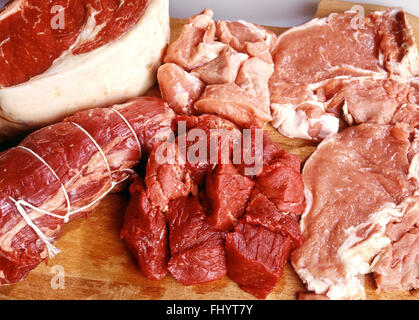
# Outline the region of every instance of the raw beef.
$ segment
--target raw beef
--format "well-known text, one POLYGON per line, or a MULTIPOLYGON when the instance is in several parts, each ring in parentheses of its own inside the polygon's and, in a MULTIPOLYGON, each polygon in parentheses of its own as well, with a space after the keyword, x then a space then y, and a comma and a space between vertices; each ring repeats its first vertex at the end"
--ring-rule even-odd
POLYGON ((264 299, 273 289, 282 275, 283 269, 288 260, 292 245, 291 238, 271 231, 265 227, 249 224, 241 220, 233 232, 228 234, 226 238, 226 250, 228 274, 231 279, 239 284, 240 288, 252 294, 260 299, 264 299))
MULTIPOLYGON (((401 254, 408 256, 410 260, 397 265, 387 263, 392 254, 397 255, 403 245, 413 240, 414 232, 405 240, 392 243, 392 236, 385 233, 389 223, 400 221, 405 214, 404 201, 416 192, 418 173, 417 166, 418 150, 414 143, 409 140, 410 134, 403 125, 360 124, 347 129, 324 140, 306 163, 303 172, 303 178, 306 190, 307 208, 302 218, 301 223, 304 239, 303 245, 292 253, 292 263, 299 276, 307 285, 308 289, 318 294, 323 294, 333 299, 357 299, 365 297, 363 284, 359 276, 370 272, 374 264, 373 259, 385 249, 382 266, 377 268, 377 273, 394 271, 389 267, 395 267, 395 278, 412 271, 417 274, 414 263, 417 252, 407 252, 403 250, 401 254)), ((397 236, 394 241, 405 236, 397 236)), ((383 288, 387 280, 383 278, 383 288)), ((407 283, 412 286, 410 277, 407 283)))
POLYGON ((190 170, 186 166, 186 161, 178 150, 178 144, 173 142, 169 142, 156 143, 151 153, 147 163, 146 170, 145 183, 147 187, 147 196, 152 204, 162 211, 167 212, 169 201, 187 196, 191 193, 197 193, 197 187, 192 178, 190 170))
POLYGON ((169 259, 168 236, 168 231, 165 218, 161 211, 152 206, 146 195, 144 181, 136 177, 130 187, 131 199, 126 211, 123 227, 121 233, 121 237, 124 241, 137 260, 141 271, 149 280, 159 280, 166 276, 167 272, 167 264, 169 259))
POLYGON ((177 114, 194 114, 193 104, 198 100, 204 89, 205 85, 200 79, 190 74, 175 64, 171 63, 166 63, 158 69, 157 77, 162 97, 177 114))
POLYGON ((202 283, 222 278, 226 273, 225 256, 223 243, 225 234, 211 227, 205 214, 204 210, 197 197, 191 196, 171 201, 167 215, 170 231, 170 247, 172 258, 170 259, 168 268, 173 277, 185 285, 189 285, 202 283))
POLYGON ((219 164, 207 178, 205 187, 206 193, 206 198, 208 202, 209 220, 212 226, 217 229, 226 231, 231 230, 244 212, 253 189, 255 182, 249 178, 241 175, 233 165, 230 163, 228 164, 219 164))
MULTIPOLYGON (((167 126, 171 127, 171 121, 174 117, 173 111, 162 103, 156 104, 157 98, 137 98, 127 103, 107 109, 93 109, 80 112, 60 123, 46 127, 33 133, 23 140, 19 146, 1 153, 0 158, 1 175, 0 173, 0 284, 10 284, 19 281, 41 262, 54 255, 59 251, 51 244, 58 236, 62 225, 93 210, 102 198, 129 178, 132 172, 131 168, 139 162, 143 147, 149 144, 143 132, 157 131, 159 127, 167 133, 167 126), (147 103, 162 106, 157 110, 149 110, 147 103)), ((159 134, 160 139, 168 139, 164 134, 159 134)))
POLYGON ((59 119, 81 109, 110 105, 144 93, 155 81, 155 73, 161 62, 163 53, 170 35, 168 6, 168 0, 136 0, 114 1, 75 0, 69 1, 13 0, 0 13, 0 103, 0 140, 16 131, 41 126, 59 119))
POLYGON ((339 116, 350 125, 365 122, 388 124, 395 110, 408 101, 402 98, 411 79, 419 74, 419 65, 418 54, 412 31, 403 12, 399 9, 389 9, 381 12, 375 12, 365 17, 362 25, 356 25, 357 16, 355 12, 335 13, 326 18, 313 20, 306 24, 291 29, 280 36, 274 53, 275 71, 270 80, 271 106, 273 119, 272 124, 283 134, 289 137, 320 141, 330 134, 339 131, 339 116))

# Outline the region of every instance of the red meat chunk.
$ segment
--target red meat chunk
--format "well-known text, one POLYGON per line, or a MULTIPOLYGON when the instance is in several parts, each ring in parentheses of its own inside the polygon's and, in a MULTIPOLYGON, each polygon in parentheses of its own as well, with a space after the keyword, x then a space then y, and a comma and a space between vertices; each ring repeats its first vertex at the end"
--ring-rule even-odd
POLYGON ((150 202, 146 195, 144 183, 141 178, 135 178, 133 183, 130 188, 131 200, 127 208, 121 235, 130 251, 133 253, 143 274, 150 280, 159 280, 166 276, 167 272, 167 264, 169 259, 168 240, 168 231, 165 218, 161 212, 150 204, 150 202))
POLYGON ((167 211, 167 207, 170 201, 179 198, 188 196, 191 192, 196 194, 197 188, 191 177, 191 173, 186 167, 184 159, 180 159, 177 144, 173 144, 173 149, 170 147, 171 143, 165 142, 167 149, 172 150, 170 157, 168 153, 161 152, 162 143, 156 143, 154 146, 149 158, 146 169, 145 183, 147 187, 147 196, 153 205, 157 206, 161 211, 167 211), (167 162, 164 158, 167 157, 167 162))
POLYGON ((297 218, 292 213, 286 214, 278 210, 274 204, 262 193, 258 190, 254 190, 251 197, 251 200, 246 210, 246 214, 243 219, 250 224, 263 226, 274 232, 278 232, 285 236, 289 236, 292 240, 293 244, 293 248, 299 247, 302 243, 303 239, 297 218))
POLYGON ((287 161, 278 160, 270 165, 264 167, 263 173, 256 178, 256 188, 263 192, 268 198, 268 199, 274 203, 278 210, 286 212, 290 212, 299 215, 303 213, 305 208, 305 203, 304 186, 301 174, 294 168, 287 165, 287 161))
POLYGON ((206 196, 209 212, 209 220, 212 226, 217 229, 227 231, 234 227, 238 220, 243 214, 253 189, 255 182, 249 178, 240 175, 235 167, 231 164, 219 164, 215 169, 207 178, 206 185, 206 196))
POLYGON ((225 261, 224 240, 225 234, 212 228, 208 221, 203 208, 196 196, 191 196, 178 199, 170 202, 167 214, 167 219, 169 224, 170 234, 169 240, 172 257, 169 262, 168 269, 174 278, 185 285, 197 284, 219 279, 226 275, 227 271, 225 261))
POLYGON ((229 277, 239 285, 241 289, 252 294, 260 299, 264 299, 271 292, 282 275, 284 267, 288 260, 292 246, 292 241, 289 236, 285 236, 280 233, 272 231, 262 226, 256 226, 241 220, 236 227, 234 232, 228 234, 226 238, 226 254, 227 268, 229 277))
POLYGON ((263 150, 261 162, 263 166, 260 168, 257 167, 254 160, 250 161, 246 159, 245 154, 251 157, 255 157, 260 152, 256 147, 256 143, 258 143, 258 139, 256 135, 256 130, 262 130, 262 129, 254 127, 246 130, 243 135, 243 149, 240 163, 234 163, 236 167, 242 175, 256 176, 260 174, 265 167, 280 159, 283 163, 299 172, 301 168, 301 162, 299 157, 284 150, 274 143, 269 137, 268 132, 263 131, 263 150), (245 171, 246 168, 255 168, 256 170, 255 174, 250 174, 245 171))
POLYGON ((233 144, 241 141, 241 132, 237 126, 231 122, 220 117, 212 115, 203 115, 199 116, 178 116, 177 121, 179 128, 182 124, 187 132, 187 136, 179 135, 177 144, 186 146, 185 157, 188 160, 186 166, 190 171, 194 182, 198 185, 202 185, 205 181, 206 175, 212 171, 217 163, 227 163, 232 156, 233 144), (196 152, 192 153, 192 147, 201 145, 204 142, 205 152, 204 156, 196 152), (203 141, 195 135, 204 133, 207 139, 203 141))

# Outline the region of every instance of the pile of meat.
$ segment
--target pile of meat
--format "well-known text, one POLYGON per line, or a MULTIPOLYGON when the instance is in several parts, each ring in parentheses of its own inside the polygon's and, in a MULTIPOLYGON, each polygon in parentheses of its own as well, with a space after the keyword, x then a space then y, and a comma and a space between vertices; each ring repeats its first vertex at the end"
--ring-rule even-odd
POLYGON ((242 127, 249 127, 253 125, 261 127, 271 120, 270 103, 268 81, 274 71, 274 67, 271 53, 277 40, 277 35, 257 25, 243 21, 232 22, 226 21, 212 21, 213 12, 209 9, 205 9, 201 14, 191 17, 188 24, 184 26, 178 39, 171 44, 164 59, 165 64, 158 69, 158 80, 163 98, 177 113, 188 114, 215 114, 223 117, 242 127))
MULTIPOLYGON (((297 218, 305 209, 304 189, 300 171, 300 161, 298 157, 290 154, 273 144, 267 136, 263 136, 263 169, 252 177, 244 174, 249 163, 233 161, 234 144, 243 140, 241 129, 229 121, 213 115, 196 116, 177 116, 177 127, 185 124, 187 131, 169 142, 155 144, 148 160, 144 178, 136 178, 130 189, 132 198, 127 210, 121 236, 137 259, 141 271, 150 279, 162 279, 168 272, 185 286, 219 279, 227 274, 244 290, 259 298, 265 298, 273 289, 280 278, 291 251, 303 242, 297 218), (197 128, 206 132, 205 143, 218 134, 214 129, 223 129, 223 137, 227 139, 227 157, 218 152, 195 163, 186 160, 185 155, 193 152, 197 142, 193 133, 197 128), (174 156, 166 162, 159 160, 163 148, 171 149, 174 156), (187 142, 184 152, 178 152, 182 145, 182 139, 187 142)), ((255 152, 254 138, 243 152, 255 152)), ((217 136, 217 141, 220 153, 222 141, 217 136)), ((252 137, 256 131, 261 129, 252 129, 252 137)), ((212 147, 208 144, 208 156, 212 147)))
POLYGON ((326 18, 315 19, 303 25, 291 29, 279 36, 273 55, 275 70, 269 82, 273 125, 282 134, 289 137, 320 141, 329 135, 349 126, 362 123, 389 124, 398 109, 407 104, 416 102, 419 96, 418 87, 419 63, 416 43, 404 12, 400 9, 389 9, 384 11, 374 12, 360 20, 357 12, 335 13, 326 18))

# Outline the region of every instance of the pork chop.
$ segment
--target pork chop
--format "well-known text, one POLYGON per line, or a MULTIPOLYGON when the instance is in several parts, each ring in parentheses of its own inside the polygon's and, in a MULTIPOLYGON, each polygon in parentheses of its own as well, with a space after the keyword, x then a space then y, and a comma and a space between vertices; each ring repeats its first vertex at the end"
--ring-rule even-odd
POLYGON ((413 195, 417 187, 416 180, 418 176, 416 166, 417 153, 413 154, 408 132, 404 131, 402 126, 396 125, 361 124, 347 129, 324 140, 305 165, 303 175, 308 205, 302 217, 301 224, 304 240, 302 246, 293 252, 291 260, 295 270, 310 290, 318 294, 323 294, 333 299, 357 299, 366 297, 361 276, 372 271, 373 258, 392 243, 385 229, 389 223, 403 217, 402 203, 407 198, 413 195))

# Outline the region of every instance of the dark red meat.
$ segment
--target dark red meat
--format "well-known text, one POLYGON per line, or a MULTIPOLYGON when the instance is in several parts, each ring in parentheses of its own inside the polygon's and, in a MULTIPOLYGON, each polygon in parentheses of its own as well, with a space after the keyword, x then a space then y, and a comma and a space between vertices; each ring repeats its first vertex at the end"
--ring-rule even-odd
MULTIPOLYGON (((98 202, 100 196, 109 192, 113 185, 131 175, 129 170, 139 162, 141 153, 133 132, 118 114, 110 109, 94 109, 80 112, 60 123, 46 127, 33 133, 23 140, 19 147, 10 149, 0 155, 0 284, 14 283, 26 276, 28 272, 49 256, 46 244, 33 229, 24 220, 13 200, 23 200, 34 207, 48 211, 62 217, 67 214, 66 193, 71 205, 71 211, 80 210, 68 218, 71 220, 94 209, 98 202), (46 164, 30 152, 36 153, 46 164), (107 163, 111 172, 112 185, 107 163)), ((162 107, 159 112, 150 113, 144 98, 137 98, 125 104, 113 107, 135 128, 135 135, 141 137, 143 131, 155 130, 162 124, 164 133, 175 114, 167 107, 162 107)), ((51 242, 57 238, 64 220, 23 206, 24 210, 31 220, 51 242)), ((142 145, 149 143, 144 139, 142 145)), ((159 138, 167 138, 162 134, 159 138)))
POLYGON ((170 234, 169 239, 172 258, 170 259, 168 268, 173 277, 184 284, 188 285, 206 282, 218 279, 226 275, 225 256, 223 243, 225 234, 212 228, 197 197, 191 196, 178 199, 170 202, 169 209, 166 216, 168 221, 170 234))
POLYGON ((228 164, 219 164, 211 174, 207 177, 206 184, 206 197, 210 216, 209 221, 214 228, 227 231, 234 227, 237 221, 243 214, 252 191, 255 184, 255 182, 249 178, 240 175, 235 167, 230 163, 228 164))
MULTIPOLYGON (((2 53, 0 57, 0 87, 6 87, 16 85, 27 81, 31 78, 42 73, 48 69, 56 58, 71 48, 71 53, 76 55, 88 52, 100 47, 111 41, 120 37, 133 27, 142 16, 150 0, 126 0, 119 3, 113 0, 103 0, 99 1, 91 0, 57 0, 53 1, 37 0, 23 0, 19 8, 5 18, 0 20, 0 43, 2 43, 2 53), (95 36, 72 47, 78 39, 87 21, 93 17, 97 26, 103 26, 95 36), (51 13, 54 6, 60 6, 64 8, 65 18, 64 28, 52 28, 51 23, 55 14, 51 13)), ((10 1, 9 6, 14 5, 18 0, 10 1)))
POLYGON ((231 122, 220 117, 212 115, 204 115, 200 116, 177 116, 178 129, 186 131, 186 135, 180 133, 178 137, 178 145, 186 146, 182 151, 185 157, 188 161, 186 166, 189 169, 196 184, 201 185, 204 183, 207 174, 214 168, 216 163, 228 163, 232 157, 233 145, 241 142, 241 132, 237 126, 231 122), (204 155, 194 152, 193 146, 203 146, 202 149, 205 150, 204 155), (207 139, 199 139, 199 133, 204 134, 207 139))
POLYGON ((289 166, 288 165, 288 160, 284 161, 281 159, 270 165, 264 167, 262 174, 256 179, 256 188, 263 192, 275 205, 279 211, 290 212, 299 215, 303 213, 305 208, 305 203, 304 186, 300 172, 289 166))
POLYGON ((242 220, 236 227, 234 232, 228 234, 226 238, 226 257, 228 273, 229 277, 239 285, 241 289, 252 294, 260 299, 264 299, 271 292, 282 275, 284 267, 288 260, 292 245, 291 238, 280 233, 272 231, 262 226, 257 226, 249 224, 242 220))
POLYGON ((292 214, 286 214, 278 210, 274 204, 262 193, 258 190, 254 190, 250 201, 247 207, 244 219, 249 224, 262 226, 274 232, 278 232, 285 236, 290 236, 293 242, 293 247, 295 248, 301 245, 303 240, 300 227, 296 217, 292 214))
POLYGON ((167 272, 167 264, 169 259, 168 236, 168 231, 165 218, 161 211, 152 206, 146 195, 144 181, 140 178, 135 178, 130 187, 131 199, 126 211, 123 227, 121 233, 121 237, 124 241, 137 260, 141 271, 149 280, 159 280, 166 276, 167 272))

